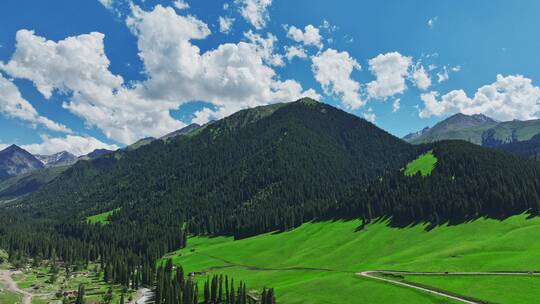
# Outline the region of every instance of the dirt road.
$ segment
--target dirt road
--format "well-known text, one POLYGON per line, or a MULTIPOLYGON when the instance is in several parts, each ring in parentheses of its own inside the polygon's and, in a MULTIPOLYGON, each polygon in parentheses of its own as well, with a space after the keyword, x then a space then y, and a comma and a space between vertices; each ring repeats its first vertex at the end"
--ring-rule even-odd
MULTIPOLYGON (((31 304, 33 295, 30 293, 19 288, 17 284, 13 279, 12 277, 14 274, 21 273, 17 271, 5 270, 0 270, 0 281, 5 287, 7 291, 19 294, 23 296, 22 304, 31 304)), ((5 303, 8 304, 12 304, 10 303, 5 303)))

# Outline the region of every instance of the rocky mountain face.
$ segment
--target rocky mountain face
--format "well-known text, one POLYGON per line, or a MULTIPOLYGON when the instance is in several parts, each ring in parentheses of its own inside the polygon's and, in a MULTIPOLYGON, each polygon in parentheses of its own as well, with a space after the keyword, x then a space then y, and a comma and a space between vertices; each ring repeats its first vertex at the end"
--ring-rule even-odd
POLYGON ((12 145, 7 148, 1 151, 0 152, 0 180, 5 180, 11 177, 26 173, 37 169, 44 168, 44 164, 33 155, 25 150, 15 145, 12 145))
POLYGON ((76 156, 66 151, 62 151, 51 155, 34 155, 37 159, 41 161, 46 167, 58 166, 67 164, 72 162, 76 160, 77 158, 76 156))

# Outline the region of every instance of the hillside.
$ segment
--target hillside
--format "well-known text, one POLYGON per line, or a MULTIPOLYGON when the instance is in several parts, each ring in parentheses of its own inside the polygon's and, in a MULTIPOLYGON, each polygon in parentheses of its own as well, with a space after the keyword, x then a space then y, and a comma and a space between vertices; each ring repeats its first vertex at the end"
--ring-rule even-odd
POLYGON ((507 143, 529 140, 535 135, 540 133, 540 120, 498 122, 484 115, 467 115, 458 113, 438 123, 431 128, 426 128, 419 132, 406 135, 403 139, 414 144, 427 143, 443 140, 465 140, 480 145, 492 147, 507 143))
POLYGON ((191 231, 200 233, 255 234, 276 229, 286 229, 323 215, 335 200, 354 185, 365 184, 387 171, 397 169, 416 154, 416 148, 394 137, 362 119, 313 100, 302 100, 294 103, 274 105, 241 111, 229 117, 200 128, 195 135, 176 137, 166 142, 156 141, 131 151, 122 150, 90 162, 80 161, 40 191, 25 200, 22 206, 32 213, 36 210, 54 217, 66 217, 91 215, 126 206, 117 216, 139 222, 157 220, 165 212, 172 215, 170 221, 179 222, 195 216, 190 225, 191 231), (152 212, 145 211, 152 205, 152 212))
MULTIPOLYGON (((292 231, 281 233, 270 233, 236 241, 228 237, 190 237, 187 247, 170 255, 189 272, 208 272, 200 277, 217 273, 244 278, 249 285, 257 287, 275 286, 279 303, 306 303, 306 299, 313 303, 458 303, 413 290, 371 280, 354 275, 360 271, 388 269, 406 271, 436 271, 447 272, 466 271, 532 271, 540 268, 540 248, 538 243, 530 241, 540 232, 540 218, 529 219, 523 214, 502 221, 490 219, 480 219, 459 225, 442 225, 429 230, 425 223, 403 229, 390 227, 387 221, 372 223, 359 230, 362 223, 357 220, 307 223, 292 231)), ((458 276, 418 276, 413 279, 492 303, 535 303, 538 293, 535 288, 538 283, 538 277, 522 276, 507 277, 477 276, 462 277, 458 276)))
POLYGON ((7 148, 1 151, 0 152, 0 181, 34 170, 39 169, 44 167, 43 163, 31 154, 23 149, 15 145, 12 145, 7 148))
POLYGON ((525 212, 537 215, 540 209, 540 164, 535 162, 461 141, 445 141, 422 146, 424 150, 434 155, 435 160, 429 163, 433 167, 426 175, 418 169, 416 175, 410 174, 408 170, 388 174, 367 188, 361 188, 344 201, 344 207, 348 213, 357 211, 355 215, 368 220, 382 216, 391 218, 391 224, 398 226, 406 226, 412 223, 429 222, 434 226, 444 223, 458 224, 481 217, 488 217, 501 219, 525 212))
MULTIPOLYGON (((91 160, 81 160, 58 175, 33 194, 0 205, 0 247, 17 256, 37 256, 46 259, 58 256, 70 265, 100 261, 107 274, 105 281, 125 285, 154 285, 156 262, 168 253, 188 246, 189 254, 183 249, 180 263, 192 270, 219 270, 244 279, 252 287, 275 286, 290 303, 301 303, 310 291, 316 304, 339 296, 327 292, 345 284, 345 296, 356 282, 366 283, 354 295, 359 296, 369 290, 376 290, 368 300, 393 302, 385 294, 389 286, 353 275, 353 271, 368 270, 372 267, 438 268, 429 253, 455 248, 456 243, 425 243, 429 233, 451 226, 453 232, 467 233, 465 223, 485 218, 505 219, 526 212, 533 216, 538 215, 540 203, 540 163, 461 141, 445 141, 428 144, 412 145, 396 138, 363 119, 309 98, 298 101, 244 110, 196 129, 192 132, 166 140, 155 140, 136 149, 119 150, 91 160), (249 241, 263 238, 275 240, 254 245, 249 241), (235 251, 227 248, 239 248, 235 259, 226 255, 235 251), (295 285, 302 294, 294 296, 295 285), (265 269, 264 275, 251 272, 265 269), (407 251, 414 244, 418 250, 407 251), (341 227, 342 220, 351 220, 341 227), (427 252, 423 259, 420 250, 427 252), (216 244, 225 239, 227 244, 216 244)), ((428 303, 442 299, 405 290, 399 294, 415 303, 428 303)), ((463 235, 442 233, 457 242, 463 235)), ((481 228, 494 229, 490 226, 474 226, 470 232, 481 228)), ((459 269, 460 263, 456 258, 456 264, 446 263, 459 269)))

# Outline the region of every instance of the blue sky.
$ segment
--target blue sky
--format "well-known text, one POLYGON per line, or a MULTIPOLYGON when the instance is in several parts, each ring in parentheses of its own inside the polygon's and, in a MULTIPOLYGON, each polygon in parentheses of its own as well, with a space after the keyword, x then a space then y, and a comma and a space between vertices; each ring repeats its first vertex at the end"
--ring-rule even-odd
POLYGON ((192 122, 203 123, 211 119, 218 119, 242 108, 290 100, 302 96, 312 96, 372 121, 398 137, 430 125, 454 113, 483 113, 500 120, 534 119, 540 111, 540 62, 537 58, 540 51, 539 19, 540 1, 333 1, 234 0, 230 1, 172 0, 119 0, 51 1, 5 0, 0 5, 0 147, 15 143, 35 153, 53 153, 64 149, 80 155, 98 147, 114 148, 129 144, 142 137, 162 135, 192 122))

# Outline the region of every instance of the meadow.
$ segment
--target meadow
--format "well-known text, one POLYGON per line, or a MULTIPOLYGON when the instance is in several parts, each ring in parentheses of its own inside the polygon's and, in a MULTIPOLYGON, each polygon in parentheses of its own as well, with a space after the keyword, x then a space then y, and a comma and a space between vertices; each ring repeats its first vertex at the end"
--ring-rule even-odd
MULTIPOLYGON (((281 303, 447 303, 453 303, 443 298, 357 276, 357 272, 369 270, 437 271, 532 271, 540 268, 540 244, 533 241, 540 232, 540 218, 528 219, 526 215, 519 215, 504 220, 482 219, 455 226, 443 225, 428 231, 424 225, 402 228, 389 227, 387 222, 382 221, 368 225, 365 229, 358 231, 360 221, 344 221, 309 223, 291 231, 280 233, 270 233, 236 241, 226 237, 195 237, 189 239, 188 247, 170 255, 176 264, 180 264, 189 272, 203 272, 200 281, 211 273, 226 274, 245 281, 251 288, 274 287, 281 303)), ((521 279, 484 277, 469 289, 467 282, 476 279, 472 277, 452 277, 452 281, 445 281, 446 277, 415 278, 419 283, 432 284, 441 289, 447 288, 456 293, 500 303, 531 303, 524 297, 513 297, 511 293, 520 293, 519 287, 526 278, 521 279), (489 294, 482 291, 493 286, 500 287, 498 293, 489 294)))

